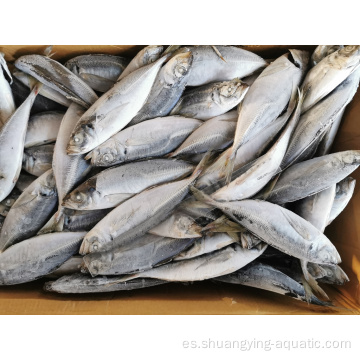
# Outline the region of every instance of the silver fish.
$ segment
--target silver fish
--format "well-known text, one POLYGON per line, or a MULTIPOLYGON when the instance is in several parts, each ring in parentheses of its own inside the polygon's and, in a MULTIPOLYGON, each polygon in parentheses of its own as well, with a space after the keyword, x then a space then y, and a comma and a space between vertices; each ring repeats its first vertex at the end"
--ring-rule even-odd
POLYGON ((96 94, 86 83, 60 63, 48 57, 41 55, 34 54, 32 55, 25 55, 18 58, 15 62, 16 68, 32 76, 49 87, 57 91, 68 99, 86 108, 92 105, 98 98, 96 94))
POLYGON ((122 281, 141 277, 144 278, 153 278, 170 281, 200 281, 228 274, 233 272, 245 266, 257 258, 263 253, 267 246, 266 244, 262 244, 258 248, 254 248, 250 250, 244 249, 239 245, 235 243, 217 251, 194 258, 181 261, 177 261, 142 272, 125 276, 122 281))
POLYGON ((43 233, 51 231, 62 231, 63 223, 64 219, 62 203, 65 196, 76 186, 83 181, 86 176, 89 172, 91 168, 90 164, 85 160, 83 155, 79 155, 71 156, 67 154, 66 149, 69 137, 77 121, 85 111, 80 105, 73 103, 68 109, 63 118, 60 127, 55 147, 52 166, 56 181, 59 203, 59 207, 57 212, 49 221, 41 231, 40 233, 43 233))
MULTIPOLYGON (((63 106, 68 107, 71 105, 72 101, 66 97, 56 90, 50 87, 43 84, 39 91, 39 95, 47 99, 49 99, 63 106)), ((36 79, 30 75, 24 72, 18 70, 13 72, 13 77, 28 88, 32 88, 32 83, 33 85, 35 81, 36 83, 36 79)))
POLYGON ((176 211, 171 215, 164 221, 155 227, 149 230, 148 233, 151 234, 166 237, 178 239, 191 238, 197 238, 202 237, 201 230, 202 228, 198 225, 196 223, 194 218, 179 211, 176 211))
POLYGON ((179 49, 179 51, 191 51, 194 58, 191 72, 188 81, 188 86, 198 86, 207 84, 213 82, 231 80, 235 78, 242 78, 250 75, 256 71, 266 66, 267 62, 259 56, 249 51, 232 46, 218 46, 215 47, 221 54, 226 61, 222 60, 212 46, 195 46, 179 49))
MULTIPOLYGON (((303 286, 293 279, 280 271, 266 264, 262 264, 260 261, 255 261, 233 273, 213 279, 216 281, 242 285, 253 287, 289 296, 297 300, 306 301, 305 290, 303 286)), ((313 295, 310 299, 310 303, 318 305, 328 305, 328 303, 323 302, 313 295)))
POLYGON ((221 115, 225 113, 238 105, 243 99, 248 90, 249 86, 237 78, 232 80, 208 84, 201 87, 186 91, 177 103, 169 115, 179 115, 203 120, 207 120, 213 117, 221 115))
POLYGON ((205 153, 210 150, 222 150, 232 143, 235 131, 237 118, 237 111, 232 111, 213 118, 205 122, 192 133, 171 155, 171 157, 205 153))
POLYGON ((18 109, 14 113, 0 130, 0 154, 1 152, 0 161, 0 201, 6 198, 10 193, 14 187, 20 174, 24 149, 24 145, 28 120, 29 120, 30 110, 37 95, 39 86, 37 84, 28 97, 18 109))
POLYGON ((117 81, 119 81, 131 73, 144 66, 151 64, 159 59, 162 55, 164 48, 162 45, 150 45, 140 50, 138 54, 133 58, 124 70, 119 77, 117 81))
POLYGON ((330 94, 325 98, 300 117, 299 123, 295 130, 290 142, 289 146, 281 165, 281 169, 285 169, 290 165, 303 160, 308 160, 303 154, 307 154, 306 151, 312 144, 320 142, 322 136, 329 128, 345 107, 352 99, 355 94, 358 87, 360 76, 360 69, 351 75, 330 94))
POLYGON ((314 51, 311 57, 311 65, 314 66, 316 65, 324 58, 336 51, 343 48, 345 46, 341 45, 318 45, 314 51))
POLYGON ((311 196, 305 198, 301 200, 296 204, 295 213, 296 213, 303 218, 308 221, 321 231, 324 232, 334 202, 336 187, 335 183, 328 188, 317 193, 311 196))
POLYGON ((78 251, 81 240, 85 233, 79 232, 72 233, 68 232, 66 233, 55 233, 37 236, 21 242, 12 246, 4 252, 0 254, 0 285, 10 285, 23 283, 35 280, 52 272, 78 251))
POLYGON ((260 75, 251 86, 244 100, 240 109, 234 141, 231 149, 224 161, 223 166, 226 171, 228 181, 234 166, 234 160, 237 152, 242 153, 241 146, 252 138, 257 136, 268 125, 275 121, 287 106, 294 92, 300 83, 307 66, 308 60, 308 53, 303 51, 295 50, 290 50, 290 53, 284 54, 269 65, 260 75))
POLYGON ((100 276, 93 278, 91 276, 83 274, 72 274, 74 275, 64 276, 57 280, 52 282, 47 282, 44 287, 46 291, 62 293, 97 293, 119 291, 140 289, 163 284, 168 282, 156 279, 136 279, 126 282, 116 282, 117 280, 122 278, 122 276, 115 277, 113 276, 108 277, 104 276, 100 276))
POLYGON ((90 210, 116 207, 134 195, 139 193, 149 187, 172 181, 190 174, 194 170, 194 166, 184 161, 167 159, 155 159, 125 164, 121 166, 111 168, 103 171, 92 177, 65 197, 63 201, 63 206, 69 208, 77 210, 90 210))
POLYGON ((94 253, 84 256, 83 260, 87 271, 93 276, 102 275, 112 275, 127 274, 140 271, 145 271, 170 260, 175 256, 191 245, 195 239, 180 239, 166 238, 150 234, 146 234, 134 240, 131 245, 117 247, 109 251, 94 253))
POLYGON ((123 57, 106 54, 91 54, 87 55, 80 55, 69 60, 64 64, 68 69, 78 76, 94 90, 101 92, 106 92, 112 87, 128 64, 129 61, 123 57))
POLYGON ((7 64, 4 58, 4 54, 0 51, 0 129, 15 111, 16 109, 12 91, 9 83, 4 74, 5 72, 12 83, 12 78, 7 66, 7 64))
POLYGON ((18 181, 17 181, 15 186, 19 191, 23 192, 31 183, 37 179, 38 178, 34 176, 26 173, 27 172, 22 171, 20 174, 18 181))
POLYGON ((246 228, 252 233, 268 244, 285 253, 305 261, 323 264, 336 264, 342 260, 335 247, 326 236, 310 223, 294 213, 278 205, 266 201, 256 200, 246 200, 227 202, 217 202, 192 186, 192 190, 198 199, 210 205, 215 206, 224 212, 227 216, 246 228))
POLYGON ((46 112, 40 113, 30 117, 27 130, 24 148, 42 145, 50 143, 55 142, 57 137, 62 119, 65 113, 57 111, 46 112))
POLYGON ((55 180, 52 169, 48 171, 38 178, 30 185, 22 193, 11 208, 0 235, 0 253, 10 246, 16 243, 34 236, 40 228, 44 225, 51 215, 56 207, 57 201, 57 194, 55 180))
POLYGON ((299 119, 302 99, 300 94, 298 105, 286 127, 278 139, 268 152, 260 157, 250 165, 248 169, 234 180, 224 187, 221 188, 211 195, 214 200, 221 201, 230 201, 246 199, 251 197, 260 191, 264 187, 265 187, 274 175, 278 173, 280 165, 286 152, 293 131, 297 124, 299 119))
POLYGON ((332 53, 320 61, 317 65, 310 69, 305 78, 302 85, 302 89, 305 96, 302 109, 303 114, 333 90, 349 76, 354 71, 360 66, 360 45, 349 45, 332 53))
POLYGON ((345 208, 351 199, 353 195, 356 183, 356 180, 350 177, 348 177, 336 184, 336 192, 331 210, 326 225, 329 225, 345 208))
POLYGON ((141 68, 135 71, 129 76, 117 83, 87 110, 79 120, 76 125, 70 137, 67 149, 68 154, 85 154, 104 142, 114 135, 126 126, 142 107, 146 100, 150 92, 151 88, 160 69, 167 57, 163 57, 154 63, 141 68))
POLYGON ((207 235, 195 240, 195 242, 187 249, 182 252, 173 259, 175 261, 180 261, 193 258, 209 253, 219 250, 235 242, 235 240, 231 237, 225 233, 213 233, 215 234, 207 235))
POLYGON ((89 231, 101 220, 110 212, 110 209, 91 210, 91 211, 84 210, 80 210, 64 209, 63 214, 64 218, 63 229, 65 231, 89 231))
POLYGON ((201 172, 207 159, 206 156, 189 178, 158 186, 144 191, 134 196, 118 206, 113 210, 90 231, 86 235, 80 250, 80 254, 84 255, 90 252, 96 252, 110 250, 142 235, 166 219, 174 208, 185 198, 189 191, 189 186, 193 184, 201 172))
POLYGON ((131 121, 128 125, 129 127, 145 120, 166 116, 169 114, 176 104, 184 91, 191 68, 192 60, 191 52, 181 53, 175 56, 168 61, 159 72, 152 88, 146 102, 138 113, 131 121))
POLYGON ((31 147, 24 150, 22 165, 22 169, 35 176, 40 176, 52 167, 52 163, 54 150, 54 144, 46 144, 48 145, 43 145, 31 147))
POLYGON ((337 265, 321 265, 321 268, 325 271, 325 275, 319 278, 318 281, 324 283, 332 284, 337 285, 344 285, 344 283, 349 281, 348 277, 341 267, 337 265))
POLYGON ((360 150, 350 150, 326 155, 299 163, 291 166, 283 172, 270 193, 267 198, 268 201, 281 204, 298 200, 315 194, 342 180, 355 170, 360 164, 360 150))
POLYGON ((198 127, 203 123, 199 120, 181 117, 168 116, 163 118, 158 118, 146 121, 123 130, 113 136, 107 141, 100 145, 87 155, 85 159, 91 159, 93 166, 108 166, 150 157, 161 156, 169 153, 175 149, 198 127))

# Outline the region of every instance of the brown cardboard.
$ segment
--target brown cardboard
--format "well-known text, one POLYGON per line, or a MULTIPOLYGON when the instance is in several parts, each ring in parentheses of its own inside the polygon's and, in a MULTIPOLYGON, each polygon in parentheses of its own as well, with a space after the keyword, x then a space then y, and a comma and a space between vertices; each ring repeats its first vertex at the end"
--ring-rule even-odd
MULTIPOLYGON (((180 284, 168 284, 146 289, 124 292, 101 294, 65 295, 47 293, 42 290, 43 280, 21 285, 0 287, 0 314, 360 314, 360 220, 360 183, 360 168, 351 175, 358 180, 354 196, 345 210, 326 230, 326 234, 334 243, 342 258, 342 266, 351 280, 344 286, 333 287, 327 286, 325 290, 337 307, 327 308, 306 304, 284 296, 246 287, 229 284, 216 284, 210 281, 186 285, 180 284)), ((360 150, 360 90, 345 112, 343 121, 333 147, 333 151, 360 150)), ((107 46, 99 45, 87 46, 81 45, 77 46, 57 45, 53 47, 54 59, 63 61, 77 55, 89 53, 105 53, 132 56, 143 46, 115 45, 107 46)), ((288 48, 301 48, 312 51, 314 46, 265 45, 267 46, 243 46, 247 49, 267 58, 274 58, 286 52, 288 48)), ((4 52, 7 60, 12 61, 23 54, 42 53, 46 46, 33 45, 15 46, 0 46, 0 51, 4 52)))

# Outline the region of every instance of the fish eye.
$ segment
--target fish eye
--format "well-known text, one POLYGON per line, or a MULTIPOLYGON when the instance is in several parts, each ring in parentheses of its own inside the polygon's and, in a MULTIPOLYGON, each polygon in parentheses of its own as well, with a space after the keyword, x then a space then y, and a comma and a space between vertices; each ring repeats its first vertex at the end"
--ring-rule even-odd
POLYGON ((111 153, 107 153, 103 155, 102 158, 102 162, 107 163, 113 162, 114 159, 111 153))
POLYGON ((187 70, 184 66, 180 65, 178 66, 176 66, 175 71, 175 75, 178 77, 182 77, 185 73, 186 75, 187 70))

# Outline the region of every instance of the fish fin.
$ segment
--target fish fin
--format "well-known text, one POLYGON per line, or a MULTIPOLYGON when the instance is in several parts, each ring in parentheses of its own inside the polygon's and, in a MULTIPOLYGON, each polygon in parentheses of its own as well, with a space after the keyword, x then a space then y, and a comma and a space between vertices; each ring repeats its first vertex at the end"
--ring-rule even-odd
POLYGON ((228 236, 236 242, 239 243, 240 241, 239 234, 236 232, 226 232, 228 236))
POLYGON ((162 56, 167 55, 165 54, 170 54, 174 52, 180 48, 182 46, 180 45, 171 45, 167 47, 162 54, 162 56))
POLYGON ((220 52, 217 48, 216 46, 212 45, 211 46, 215 52, 219 57, 219 58, 225 62, 226 63, 227 63, 226 61, 220 52))
POLYGON ((130 138, 125 141, 125 145, 128 146, 141 146, 149 144, 152 144, 154 141, 154 139, 150 137, 146 138, 130 138))
POLYGON ((103 77, 92 74, 85 73, 81 73, 80 76, 85 82, 87 82, 90 87, 94 88, 98 91, 105 92, 114 85, 114 81, 108 79, 103 77))
POLYGON ((93 155, 93 153, 95 149, 86 154, 87 155, 83 158, 86 160, 91 160, 93 155))
MULTIPOLYGON (((314 277, 308 272, 307 267, 307 261, 301 260, 300 259, 301 266, 303 273, 305 279, 308 285, 316 292, 322 296, 326 299, 329 300, 329 298, 327 294, 325 292, 318 284, 314 277)), ((310 300, 311 295, 311 293, 309 297, 309 293, 305 296, 308 297, 308 295, 310 300)), ((305 291, 306 293, 306 288, 304 285, 305 291)))
POLYGON ((226 215, 223 215, 203 228, 202 232, 206 231, 213 232, 241 232, 239 233, 246 231, 246 228, 228 219, 226 215))
POLYGON ((107 284, 106 286, 111 286, 120 283, 135 279, 141 277, 141 273, 133 273, 135 274, 130 274, 122 276, 121 278, 113 282, 107 284))
POLYGON ((190 179, 194 180, 198 178, 204 170, 209 164, 209 161, 213 154, 213 152, 212 151, 208 151, 203 157, 202 159, 196 167, 193 173, 190 178, 190 179))
POLYGON ((216 207, 218 206, 218 202, 213 199, 202 191, 198 189, 193 186, 190 186, 190 189, 196 199, 197 200, 206 204, 216 207))
POLYGON ((45 225, 38 231, 37 235, 41 235, 43 234, 55 232, 59 232, 63 231, 63 229, 65 218, 63 211, 63 209, 62 208, 57 211, 45 225))
POLYGON ((53 45, 49 45, 51 46, 46 47, 44 51, 44 56, 49 57, 47 58, 51 58, 55 53, 54 51, 52 54, 53 45))
POLYGON ((271 193, 275 186, 281 174, 282 173, 280 173, 276 175, 261 192, 255 197, 254 198, 266 201, 267 199, 271 194, 271 193))
POLYGON ((111 206, 108 207, 115 207, 119 205, 124 201, 136 194, 125 194, 119 193, 121 194, 111 194, 104 196, 104 198, 111 206), (129 196, 126 196, 127 195, 129 196))

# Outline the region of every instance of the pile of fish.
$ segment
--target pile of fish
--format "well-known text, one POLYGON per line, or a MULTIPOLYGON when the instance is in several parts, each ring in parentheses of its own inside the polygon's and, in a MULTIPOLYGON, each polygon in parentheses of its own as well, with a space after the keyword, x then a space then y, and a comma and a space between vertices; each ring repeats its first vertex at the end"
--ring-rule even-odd
POLYGON ((238 46, 147 46, 132 59, 104 54, 79 55, 63 64, 53 59, 50 47, 43 54, 23 55, 14 62, 14 71, 10 72, 2 53, 0 57, 0 285, 20 284, 47 276, 46 290, 61 293, 90 293, 137 289, 173 282, 193 282, 207 280, 244 285, 267 290, 319 305, 331 305, 330 300, 319 283, 343 285, 349 279, 339 265, 341 258, 335 247, 324 234, 324 230, 344 209, 354 193, 355 180, 349 176, 360 164, 360 150, 329 153, 345 110, 355 94, 360 80, 360 46, 318 46, 312 55, 306 51, 292 49, 276 59, 267 60, 238 46))

